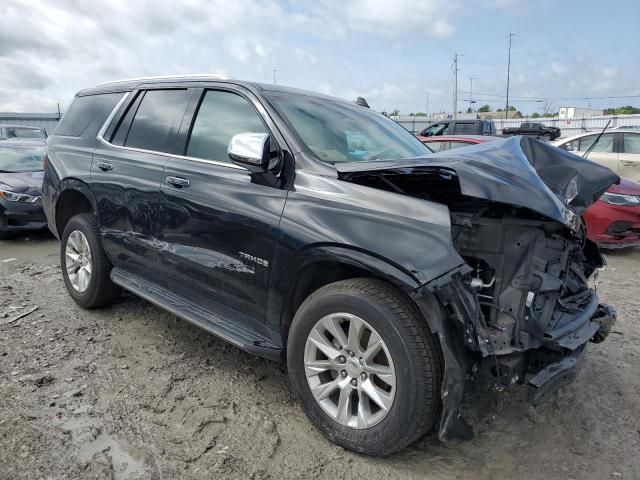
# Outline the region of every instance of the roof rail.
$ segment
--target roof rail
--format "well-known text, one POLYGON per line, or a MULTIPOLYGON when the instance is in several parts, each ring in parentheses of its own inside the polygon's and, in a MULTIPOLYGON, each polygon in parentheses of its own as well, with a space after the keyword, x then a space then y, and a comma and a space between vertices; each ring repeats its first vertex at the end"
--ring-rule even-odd
POLYGON ((142 77, 123 79, 101 83, 96 86, 103 86, 118 83, 131 82, 136 81, 159 80, 166 80, 186 78, 197 77, 205 77, 207 78, 223 80, 229 78, 219 74, 208 74, 190 74, 176 75, 154 76, 142 77))

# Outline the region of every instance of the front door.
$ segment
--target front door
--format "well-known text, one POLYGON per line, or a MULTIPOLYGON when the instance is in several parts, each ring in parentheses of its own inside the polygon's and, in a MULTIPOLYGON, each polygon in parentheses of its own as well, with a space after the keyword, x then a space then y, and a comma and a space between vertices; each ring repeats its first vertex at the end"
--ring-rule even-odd
POLYGON ((91 188, 96 201, 104 248, 114 265, 147 278, 158 278, 160 264, 156 239, 160 208, 160 185, 167 156, 164 152, 170 151, 188 102, 188 91, 184 89, 138 91, 130 96, 134 97, 120 117, 113 120, 113 125, 95 150, 91 170, 91 188))
MULTIPOLYGON (((248 94, 227 90, 204 90, 192 124, 182 128, 187 131, 184 156, 171 156, 166 163, 161 187, 164 209, 160 240, 163 244, 163 261, 169 273, 171 286, 174 291, 212 309, 230 308, 247 316, 262 321, 265 311, 270 271, 277 243, 280 219, 288 192, 276 185, 255 183, 249 171, 232 163, 227 153, 228 144, 234 134, 250 132, 270 133, 273 146, 275 140, 248 94)), ((274 156, 279 154, 274 145, 274 156)))
POLYGON ((622 147, 620 152, 619 161, 619 176, 632 180, 636 182, 640 182, 640 133, 631 133, 625 132, 622 133, 623 139, 621 143, 622 147))

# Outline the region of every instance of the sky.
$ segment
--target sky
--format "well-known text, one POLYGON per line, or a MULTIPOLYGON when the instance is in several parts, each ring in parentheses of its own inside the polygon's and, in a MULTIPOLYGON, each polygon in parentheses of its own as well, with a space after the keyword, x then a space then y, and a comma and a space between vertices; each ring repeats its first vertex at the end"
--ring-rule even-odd
POLYGON ((311 0, 194 0, 169 2, 145 0, 1 0, 0 5, 0 112, 49 112, 67 108, 77 90, 115 79, 171 74, 216 73, 232 78, 267 83, 277 83, 354 100, 363 95, 374 109, 402 113, 452 111, 453 81, 452 58, 458 53, 459 111, 469 107, 471 83, 476 107, 488 103, 494 110, 505 105, 509 33, 513 33, 511 55, 510 103, 525 113, 556 111, 561 105, 600 108, 628 105, 640 106, 640 3, 636 0, 613 0, 606 3, 589 0, 311 0))

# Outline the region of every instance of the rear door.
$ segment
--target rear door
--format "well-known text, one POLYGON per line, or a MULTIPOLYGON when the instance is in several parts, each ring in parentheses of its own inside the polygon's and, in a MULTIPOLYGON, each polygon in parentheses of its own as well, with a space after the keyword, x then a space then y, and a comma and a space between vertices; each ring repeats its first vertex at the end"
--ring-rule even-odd
POLYGON ((640 182, 640 133, 632 133, 624 132, 621 133, 622 139, 620 143, 621 147, 619 157, 619 169, 618 174, 622 177, 630 179, 636 182, 640 182))
POLYGON ((160 186, 168 151, 172 151, 178 129, 186 108, 190 94, 186 88, 156 89, 135 91, 130 94, 130 101, 122 107, 102 136, 94 155, 91 170, 91 188, 96 200, 104 248, 114 264, 132 273, 155 279, 161 278, 157 239, 158 226, 161 208, 160 197, 160 186))
POLYGON ((215 312, 223 312, 227 309, 244 314, 237 317, 262 321, 265 313, 268 283, 278 235, 280 219, 288 192, 276 183, 255 178, 244 168, 232 163, 227 153, 228 145, 233 135, 240 133, 270 133, 273 156, 279 155, 278 143, 283 141, 256 98, 243 88, 227 86, 203 90, 197 102, 189 108, 194 110, 193 120, 182 125, 180 136, 184 138, 184 151, 182 156, 171 156, 167 162, 161 186, 162 201, 165 208, 160 239, 163 244, 163 262, 166 266, 172 290, 215 312))

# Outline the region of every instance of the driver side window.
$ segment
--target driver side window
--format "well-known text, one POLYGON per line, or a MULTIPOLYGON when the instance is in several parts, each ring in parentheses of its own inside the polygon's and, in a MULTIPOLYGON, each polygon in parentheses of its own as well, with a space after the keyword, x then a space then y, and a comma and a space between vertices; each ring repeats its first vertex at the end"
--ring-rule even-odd
POLYGON ((209 90, 205 94, 195 118, 186 151, 186 156, 231 163, 227 151, 230 140, 237 133, 269 133, 266 128, 260 116, 244 98, 234 93, 223 91, 209 90))
POLYGON ((448 125, 449 124, 443 123, 437 123, 427 128, 424 132, 424 136, 430 136, 441 135, 444 131, 448 125))

